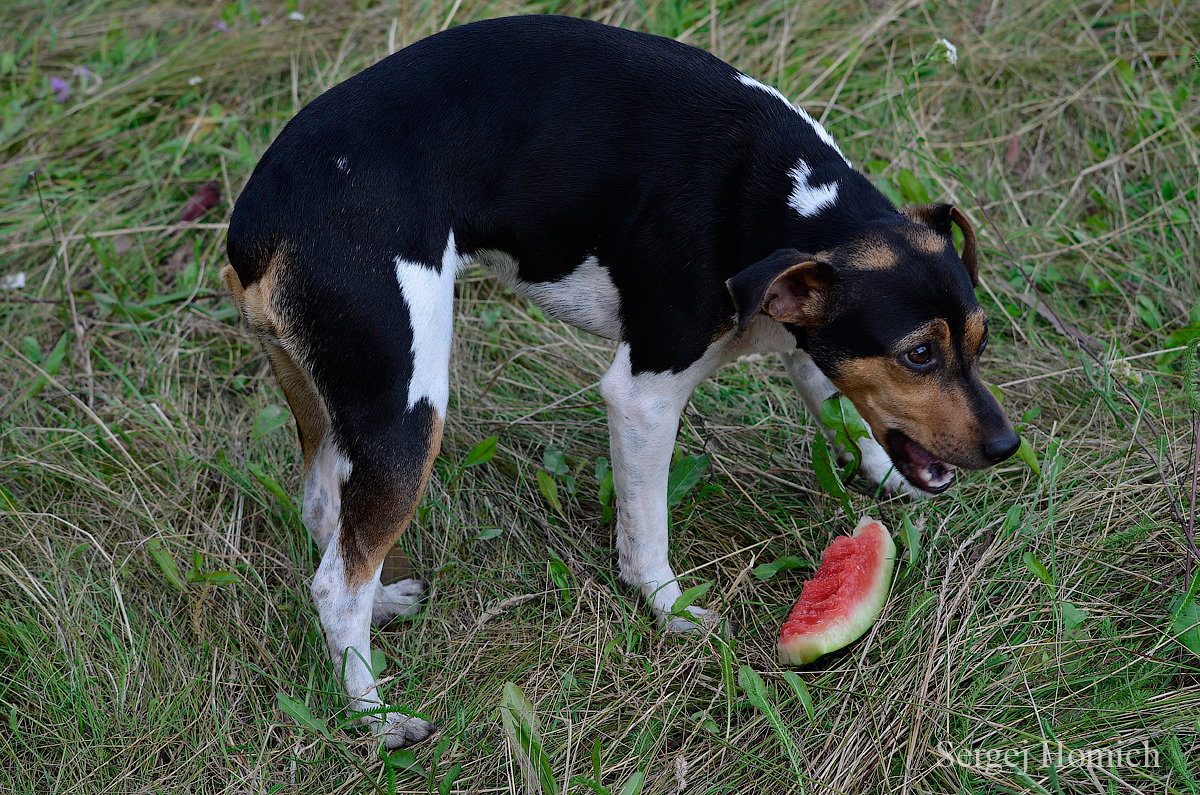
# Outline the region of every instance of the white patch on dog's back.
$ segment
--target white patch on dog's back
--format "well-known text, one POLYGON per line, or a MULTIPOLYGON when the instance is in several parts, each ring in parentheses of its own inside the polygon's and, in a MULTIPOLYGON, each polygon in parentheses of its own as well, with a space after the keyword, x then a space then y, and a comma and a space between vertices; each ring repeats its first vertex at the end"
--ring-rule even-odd
POLYGON ((617 339, 621 333, 620 296, 607 268, 603 267, 595 256, 590 256, 567 275, 555 281, 527 282, 519 278, 517 261, 505 252, 491 250, 478 253, 479 260, 497 279, 554 317, 590 333, 609 339, 617 339))
POLYGON ((815 186, 810 182, 811 168, 801 159, 794 168, 788 172, 793 181, 793 190, 788 201, 789 205, 802 217, 814 217, 823 209, 832 205, 836 202, 838 191, 838 183, 834 182, 825 185, 815 186))
POLYGON ((766 92, 776 97, 808 123, 818 137, 829 146, 850 166, 850 161, 846 158, 829 132, 814 118, 801 107, 793 104, 778 89, 766 85, 743 73, 738 73, 738 80, 743 84, 766 92))
POLYGON ((412 334, 413 373, 409 384, 407 408, 411 409, 422 398, 428 400, 440 417, 445 418, 449 394, 448 369, 452 336, 454 285, 456 273, 463 260, 455 247, 454 234, 451 229, 442 259, 440 272, 430 265, 408 261, 399 256, 395 258, 397 280, 409 312, 412 334))
POLYGON ((347 158, 343 156, 338 158, 335 162, 336 168, 341 172, 347 174, 349 173, 349 162, 347 158))

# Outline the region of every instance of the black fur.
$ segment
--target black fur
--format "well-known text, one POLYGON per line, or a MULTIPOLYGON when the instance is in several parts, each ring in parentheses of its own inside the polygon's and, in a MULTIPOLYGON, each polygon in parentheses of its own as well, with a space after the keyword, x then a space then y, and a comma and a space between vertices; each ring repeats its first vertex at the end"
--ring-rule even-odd
MULTIPOLYGON (((902 221, 894 207, 778 97, 738 81, 738 71, 709 53, 666 39, 566 17, 529 16, 475 22, 419 41, 336 86, 309 104, 287 125, 255 170, 231 218, 228 255, 245 285, 256 279, 263 254, 283 240, 314 249, 303 253, 309 265, 293 300, 316 303, 337 291, 348 270, 366 282, 392 278, 395 256, 437 266, 450 228, 462 253, 496 248, 514 256, 524 281, 551 281, 563 277, 591 254, 608 270, 621 295, 623 337, 631 346, 634 372, 684 369, 698 358, 734 313, 725 280, 783 247, 819 252, 848 241, 870 220, 902 221), (812 170, 811 184, 839 183, 838 202, 814 218, 801 218, 786 204, 793 187, 788 172, 802 158, 812 170), (348 174, 337 170, 338 159, 345 158, 348 174)), ((321 329, 335 350, 353 336, 321 329)))

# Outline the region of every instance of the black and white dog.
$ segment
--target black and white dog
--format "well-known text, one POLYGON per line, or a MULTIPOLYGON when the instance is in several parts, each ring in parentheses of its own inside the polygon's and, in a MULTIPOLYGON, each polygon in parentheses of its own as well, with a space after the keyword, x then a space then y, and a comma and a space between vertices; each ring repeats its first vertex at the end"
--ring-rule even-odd
POLYGON ((324 554, 311 588, 332 655, 352 705, 392 748, 426 738, 434 725, 382 707, 369 664, 370 625, 418 610, 423 587, 415 580, 381 584, 380 568, 413 515, 437 454, 447 405, 455 272, 475 260, 554 317, 617 342, 615 358, 600 384, 608 409, 617 505, 617 540, 621 579, 637 587, 668 632, 714 626, 717 615, 692 607, 693 621, 670 616, 681 591, 668 560, 666 484, 679 418, 694 388, 724 362, 753 351, 779 351, 807 407, 819 418, 822 401, 840 390, 854 402, 880 442, 864 446, 863 474, 889 491, 943 492, 953 481, 952 465, 978 470, 1014 453, 1019 439, 979 376, 977 365, 987 337, 986 320, 972 292, 977 276, 975 235, 960 210, 942 203, 899 211, 854 169, 823 126, 780 94, 705 52, 674 41, 571 18, 529 15, 464 25, 417 42, 328 91, 299 112, 266 152, 237 203, 230 223, 225 277, 246 323, 260 337, 297 421, 306 474, 303 520, 324 554), (963 250, 954 250, 952 223, 964 233, 963 250))

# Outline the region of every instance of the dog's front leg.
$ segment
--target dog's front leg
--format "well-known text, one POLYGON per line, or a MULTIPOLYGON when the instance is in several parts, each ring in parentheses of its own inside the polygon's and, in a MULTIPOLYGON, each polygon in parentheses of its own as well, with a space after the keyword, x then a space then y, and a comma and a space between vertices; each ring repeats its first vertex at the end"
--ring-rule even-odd
POLYGON ((682 590, 668 560, 668 522, 667 485, 679 419, 694 388, 707 374, 699 364, 682 372, 632 373, 629 344, 621 343, 613 364, 601 381, 601 393, 607 403, 617 507, 617 543, 621 578, 627 584, 638 587, 661 625, 669 632, 693 632, 717 625, 721 618, 715 612, 688 606, 689 616, 672 616, 672 609, 682 590))
MULTIPOLYGON (((805 351, 798 349, 792 353, 781 354, 787 371, 815 422, 821 427, 827 439, 833 444, 833 431, 824 428, 821 418, 823 401, 839 393, 835 385, 824 375, 812 359, 805 351)), ((885 495, 903 494, 912 497, 919 496, 920 492, 909 484, 895 468, 889 456, 879 443, 872 436, 858 441, 861 454, 859 477, 866 481, 872 492, 881 487, 885 495)), ((837 452, 840 461, 844 463, 848 460, 849 452, 838 447, 837 452)))

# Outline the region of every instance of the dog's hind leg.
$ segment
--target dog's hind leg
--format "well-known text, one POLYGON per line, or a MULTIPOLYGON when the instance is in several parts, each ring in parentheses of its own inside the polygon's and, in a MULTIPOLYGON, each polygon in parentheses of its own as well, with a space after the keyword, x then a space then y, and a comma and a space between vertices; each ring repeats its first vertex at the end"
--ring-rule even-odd
POLYGON ((431 722, 386 708, 377 690, 370 645, 371 626, 420 609, 422 588, 414 579, 382 586, 379 579, 383 564, 415 512, 439 448, 448 395, 448 364, 452 323, 454 274, 460 262, 451 236, 441 262, 428 265, 397 258, 390 272, 336 261, 336 251, 318 263, 277 257, 245 291, 234 274, 226 276, 243 315, 262 339, 297 419, 307 472, 303 520, 324 554, 310 588, 333 662, 353 709, 392 749, 423 740, 435 730, 431 722))
POLYGON ((433 723, 385 708, 376 688, 377 672, 371 667, 370 626, 399 614, 411 614, 420 608, 421 586, 414 579, 383 586, 378 582, 384 559, 410 521, 425 486, 441 439, 442 417, 424 400, 395 416, 372 442, 381 441, 382 446, 350 442, 348 475, 342 487, 338 526, 325 552, 311 588, 335 668, 339 674, 353 711, 365 712, 361 719, 381 735, 389 748, 398 748, 427 738, 434 729, 433 723))
POLYGON ((435 728, 429 721, 385 709, 377 692, 369 642, 371 625, 420 609, 421 585, 412 579, 380 586, 379 578, 384 561, 413 516, 438 452, 449 392, 448 369, 452 323, 454 275, 460 261, 451 234, 441 263, 428 265, 396 257, 394 279, 355 290, 351 301, 325 296, 336 303, 337 328, 317 334, 324 346, 319 366, 334 435, 349 464, 340 491, 339 520, 311 588, 335 667, 339 670, 352 710, 368 712, 362 719, 380 733, 389 749, 424 740, 435 728))

